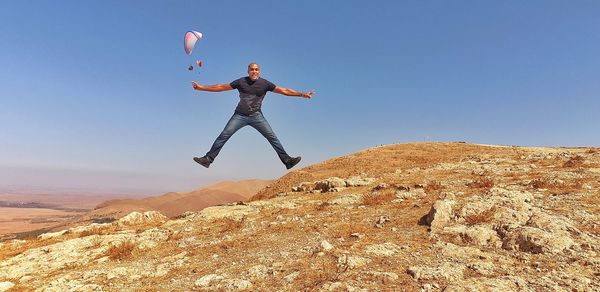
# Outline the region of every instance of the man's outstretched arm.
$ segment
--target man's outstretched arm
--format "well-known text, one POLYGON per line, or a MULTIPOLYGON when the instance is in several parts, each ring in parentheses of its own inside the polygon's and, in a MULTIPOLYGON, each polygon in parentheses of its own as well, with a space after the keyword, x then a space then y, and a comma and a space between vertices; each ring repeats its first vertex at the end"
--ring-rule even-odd
POLYGON ((206 86, 198 84, 197 82, 193 81, 192 82, 192 86, 195 90, 202 91, 218 92, 230 90, 234 90, 233 89, 230 84, 222 84, 206 85, 206 86))
POLYGON ((309 99, 314 95, 315 91, 313 90, 306 92, 302 92, 292 89, 277 86, 277 87, 272 91, 279 94, 282 94, 288 96, 298 96, 309 99))

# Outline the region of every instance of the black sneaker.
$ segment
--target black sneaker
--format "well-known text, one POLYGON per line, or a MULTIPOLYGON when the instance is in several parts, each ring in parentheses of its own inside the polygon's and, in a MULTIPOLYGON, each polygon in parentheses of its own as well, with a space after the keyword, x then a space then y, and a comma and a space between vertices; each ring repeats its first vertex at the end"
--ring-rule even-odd
POLYGON ((297 164, 300 162, 301 158, 300 156, 296 157, 293 157, 289 159, 284 163, 287 169, 291 169, 292 168, 297 164))
POLYGON ((205 156, 199 158, 198 157, 194 157, 193 160, 199 164, 207 168, 209 168, 211 161, 205 156))

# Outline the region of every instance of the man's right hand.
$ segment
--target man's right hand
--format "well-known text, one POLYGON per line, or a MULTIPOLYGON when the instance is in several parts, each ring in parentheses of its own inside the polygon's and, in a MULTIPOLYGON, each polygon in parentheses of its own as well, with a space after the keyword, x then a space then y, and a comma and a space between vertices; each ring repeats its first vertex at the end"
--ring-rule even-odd
POLYGON ((192 81, 192 87, 196 90, 201 91, 202 89, 202 85, 201 85, 194 81, 192 81))

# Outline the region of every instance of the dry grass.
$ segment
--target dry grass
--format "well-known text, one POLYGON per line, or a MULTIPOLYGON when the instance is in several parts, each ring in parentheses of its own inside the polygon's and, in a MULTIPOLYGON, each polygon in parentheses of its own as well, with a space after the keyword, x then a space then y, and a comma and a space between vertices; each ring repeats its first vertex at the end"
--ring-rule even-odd
POLYGON ((533 180, 528 185, 537 190, 540 189, 545 189, 549 187, 549 185, 548 181, 544 180, 538 178, 533 180))
POLYGON ((324 211, 327 207, 331 205, 329 202, 321 202, 321 203, 314 205, 314 211, 321 212, 319 211, 324 211))
POLYGON ((352 234, 356 233, 363 234, 363 235, 367 233, 372 232, 373 228, 372 226, 363 224, 364 223, 346 223, 342 224, 338 224, 334 230, 332 236, 335 238, 341 238, 348 239, 350 238, 352 234))
POLYGON ((573 157, 572 157, 567 161, 563 164, 563 167, 570 168, 583 166, 584 162, 585 159, 582 156, 578 155, 573 157))
POLYGON ((105 255, 106 256, 113 260, 121 260, 131 258, 133 252, 136 246, 133 242, 127 241, 120 244, 111 246, 107 251, 105 255))
POLYGON ((384 189, 384 190, 376 192, 374 192, 364 195, 362 199, 362 204, 366 206, 373 206, 386 204, 390 202, 395 199, 395 190, 393 189, 384 189))
POLYGON ((537 190, 543 189, 553 194, 558 194, 560 195, 573 193, 581 190, 585 181, 584 179, 576 179, 570 180, 560 184, 554 183, 546 179, 540 178, 532 180, 529 184, 529 186, 537 190))
POLYGON ((94 238, 93 238, 91 242, 91 246, 87 248, 89 249, 96 249, 102 246, 103 241, 101 237, 99 236, 94 238))
POLYGON ((298 270, 300 273, 294 282, 295 290, 298 291, 315 291, 319 287, 328 282, 337 282, 346 270, 337 266, 337 258, 333 255, 328 254, 321 257, 313 257, 306 259, 301 259, 298 263, 298 270))
POLYGON ((478 214, 472 215, 465 217, 465 221, 470 225, 473 225, 481 223, 489 222, 492 218, 493 216, 496 212, 496 207, 493 207, 489 209, 478 214))
POLYGON ((243 217, 239 220, 237 220, 233 218, 228 217, 224 217, 224 218, 217 220, 218 223, 221 228, 221 232, 228 232, 241 229, 244 225, 245 217, 243 217))
POLYGON ((487 191, 489 191, 495 184, 494 180, 491 178, 485 176, 481 176, 467 185, 472 188, 483 189, 487 191))
POLYGON ((184 237, 182 232, 169 232, 167 239, 167 241, 177 241, 183 239, 183 237, 184 237))
POLYGON ((118 231, 118 227, 114 225, 112 225, 107 227, 101 228, 96 228, 82 231, 82 232, 76 234, 77 237, 84 237, 94 235, 108 235, 116 233, 118 231))
POLYGON ((439 181, 437 181, 433 180, 435 181, 430 181, 424 188, 426 193, 438 193, 445 188, 439 181))

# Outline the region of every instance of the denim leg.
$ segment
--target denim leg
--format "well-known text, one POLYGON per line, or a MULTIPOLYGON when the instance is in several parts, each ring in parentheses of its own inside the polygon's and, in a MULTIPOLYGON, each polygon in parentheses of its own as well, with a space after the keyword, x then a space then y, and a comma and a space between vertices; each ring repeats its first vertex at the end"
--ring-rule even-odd
POLYGON ((261 112, 258 112, 254 115, 250 116, 250 125, 262 134, 268 141, 277 153, 281 161, 284 162, 290 159, 290 156, 286 152, 283 147, 281 143, 271 128, 268 122, 264 117, 261 112))
POLYGON ((231 136, 237 131, 248 124, 247 118, 235 113, 230 119, 223 130, 214 142, 209 152, 206 153, 206 155, 211 161, 211 162, 215 160, 221 149, 231 136))

